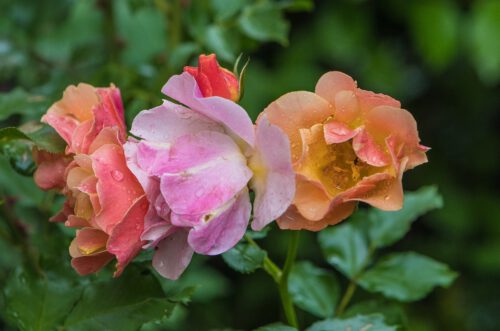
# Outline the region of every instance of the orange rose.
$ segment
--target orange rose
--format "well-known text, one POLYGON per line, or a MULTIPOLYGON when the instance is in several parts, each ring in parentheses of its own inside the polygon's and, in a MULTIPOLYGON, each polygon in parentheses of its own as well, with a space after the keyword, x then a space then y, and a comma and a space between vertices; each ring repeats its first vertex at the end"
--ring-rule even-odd
POLYGON ((271 123, 277 125, 288 135, 291 146, 293 166, 296 174, 296 193, 293 203, 278 222, 281 229, 305 229, 316 231, 337 223, 346 218, 352 213, 359 200, 384 210, 396 210, 401 208, 403 199, 402 176, 404 172, 428 161, 425 152, 429 149, 421 145, 415 120, 409 112, 400 108, 400 102, 384 94, 377 94, 357 88, 357 84, 351 77, 340 72, 327 72, 317 83, 315 93, 302 91, 288 93, 271 103, 263 112, 271 123))

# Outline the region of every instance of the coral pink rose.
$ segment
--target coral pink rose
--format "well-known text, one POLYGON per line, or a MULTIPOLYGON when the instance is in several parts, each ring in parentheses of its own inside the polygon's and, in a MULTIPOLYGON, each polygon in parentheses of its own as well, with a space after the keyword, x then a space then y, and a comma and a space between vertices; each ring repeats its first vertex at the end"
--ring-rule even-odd
POLYGON ((400 108, 400 103, 391 97, 359 89, 352 78, 340 72, 329 72, 322 76, 317 84, 315 93, 301 91, 286 94, 270 104, 264 111, 258 121, 265 119, 278 126, 288 135, 292 154, 293 167, 296 174, 296 192, 293 204, 277 222, 282 229, 305 229, 317 231, 329 225, 336 224, 350 215, 359 200, 384 210, 396 210, 401 208, 403 199, 402 180, 403 172, 428 161, 425 153, 429 148, 420 145, 416 122, 410 113, 400 108))
POLYGON ((259 126, 255 129, 245 110, 231 100, 218 96, 205 97, 197 81, 189 72, 170 78, 162 90, 166 95, 186 106, 166 101, 160 106, 141 112, 134 120, 131 132, 142 140, 129 139, 125 147, 129 167, 136 175, 147 194, 150 206, 145 222, 145 231, 141 239, 149 241, 148 247, 156 247, 153 265, 160 274, 171 279, 176 279, 188 265, 194 252, 207 255, 214 255, 222 253, 233 247, 243 236, 249 222, 251 207, 247 186, 250 180, 255 193, 253 228, 259 230, 286 211, 294 195, 295 185, 288 140, 285 134, 276 126, 272 125, 263 118, 259 126))
POLYGON ((211 54, 209 55, 199 55, 199 67, 190 67, 188 66, 184 67, 184 71, 189 73, 195 78, 201 93, 204 97, 217 96, 237 102, 240 97, 240 90, 238 78, 233 73, 226 69, 221 67, 218 63, 215 54, 211 54))
POLYGON ((54 104, 42 119, 54 128, 68 144, 65 155, 48 153, 35 151, 38 168, 34 177, 37 184, 43 189, 57 188, 68 197, 62 211, 51 220, 65 222, 65 226, 77 228, 76 237, 71 243, 70 250, 72 265, 78 273, 84 275, 96 272, 113 259, 117 259, 115 276, 120 275, 126 265, 138 254, 143 244, 140 236, 144 228, 144 218, 149 205, 141 185, 127 167, 122 144, 126 137, 123 109, 118 88, 113 87, 109 88, 95 88, 86 84, 80 84, 76 87, 72 86, 67 88, 62 99, 54 104))

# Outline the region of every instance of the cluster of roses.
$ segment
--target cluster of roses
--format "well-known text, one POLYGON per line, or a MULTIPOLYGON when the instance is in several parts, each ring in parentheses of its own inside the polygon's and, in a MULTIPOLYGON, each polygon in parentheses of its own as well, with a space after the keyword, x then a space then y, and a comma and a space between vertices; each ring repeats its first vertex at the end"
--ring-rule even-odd
POLYGON ((352 78, 340 72, 328 72, 319 79, 314 92, 291 92, 274 101, 263 111, 254 125, 245 110, 237 104, 240 92, 237 76, 218 65, 215 55, 199 57, 199 67, 186 67, 183 74, 171 77, 161 91, 177 103, 164 100, 160 106, 140 112, 134 120, 128 140, 120 92, 116 87, 96 88, 86 84, 68 87, 61 100, 52 105, 41 121, 51 125, 68 144, 64 155, 35 151, 38 167, 34 179, 41 189, 57 189, 67 197, 62 211, 51 219, 78 229, 69 249, 73 267, 82 275, 98 271, 113 259, 117 260, 115 276, 143 249, 154 248, 153 266, 164 277, 175 279, 185 270, 193 254, 216 255, 229 250, 243 237, 250 219, 252 229, 258 231, 275 220, 281 229, 318 231, 349 217, 359 200, 384 210, 401 209, 403 193, 401 181, 403 172, 425 162, 427 148, 420 144, 415 120, 410 113, 400 108, 400 103, 390 97, 359 89, 352 78), (249 189, 256 194, 252 208, 249 189))

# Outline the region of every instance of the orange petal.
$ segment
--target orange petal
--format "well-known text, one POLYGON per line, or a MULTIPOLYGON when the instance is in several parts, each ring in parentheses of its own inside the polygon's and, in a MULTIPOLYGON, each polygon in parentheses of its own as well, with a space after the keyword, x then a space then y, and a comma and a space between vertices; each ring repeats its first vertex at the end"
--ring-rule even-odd
POLYGON ((109 236, 101 230, 92 228, 84 228, 76 231, 76 244, 80 253, 83 255, 91 255, 99 252, 105 250, 106 246, 109 236))
POLYGON ((335 104, 336 97, 339 92, 344 91, 354 91, 357 89, 357 85, 355 81, 349 76, 341 72, 336 71, 332 71, 324 74, 318 81, 316 85, 315 92, 320 96, 332 104, 335 104))
POLYGON ((103 267, 113 259, 113 255, 107 252, 102 252, 96 255, 76 257, 72 259, 71 264, 74 269, 82 276, 91 274, 96 272, 103 268, 103 267))
POLYGON ((282 96, 270 104, 263 112, 267 117, 270 123, 274 124, 280 127, 289 138, 291 146, 292 156, 292 162, 298 161, 302 153, 302 144, 299 129, 304 128, 309 128, 313 125, 324 121, 333 114, 333 107, 326 100, 311 92, 301 91, 288 93, 282 96))

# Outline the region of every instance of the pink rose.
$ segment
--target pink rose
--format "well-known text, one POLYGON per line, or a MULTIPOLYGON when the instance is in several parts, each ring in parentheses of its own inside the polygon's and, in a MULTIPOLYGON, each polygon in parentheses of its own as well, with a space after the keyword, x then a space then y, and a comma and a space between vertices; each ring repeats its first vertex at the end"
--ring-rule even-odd
POLYGON ((230 100, 218 96, 204 97, 194 76, 188 73, 171 77, 162 90, 165 94, 186 106, 167 101, 155 108, 141 112, 134 120, 131 132, 142 140, 129 139, 125 147, 129 167, 136 175, 146 192, 150 206, 145 222, 145 230, 141 239, 149 241, 148 247, 157 247, 152 263, 159 273, 168 278, 176 280, 189 263, 193 252, 208 255, 220 254, 233 247, 244 235, 251 213, 251 206, 247 186, 250 180, 255 193, 253 229, 259 230, 282 214, 291 202, 294 194, 294 176, 291 165, 288 139, 280 129, 263 119, 255 129, 245 110, 230 100))
POLYGON ((86 84, 67 87, 62 99, 52 106, 41 120, 52 126, 68 144, 65 155, 34 151, 38 167, 34 177, 37 184, 43 189, 57 188, 68 197, 62 211, 51 220, 65 222, 65 226, 77 228, 76 237, 71 243, 70 250, 72 265, 78 273, 84 275, 96 272, 113 259, 117 258, 116 276, 120 275, 126 265, 138 254, 143 244, 140 236, 144 228, 144 218, 149 205, 142 188, 137 180, 127 167, 122 145, 126 137, 126 133, 123 110, 119 90, 113 86, 109 88, 95 88, 86 84))

